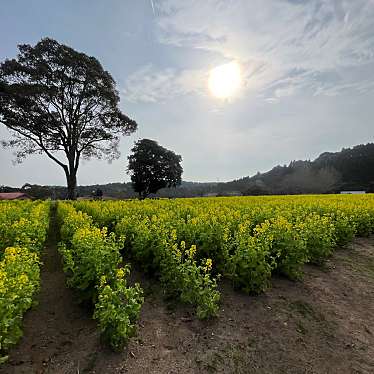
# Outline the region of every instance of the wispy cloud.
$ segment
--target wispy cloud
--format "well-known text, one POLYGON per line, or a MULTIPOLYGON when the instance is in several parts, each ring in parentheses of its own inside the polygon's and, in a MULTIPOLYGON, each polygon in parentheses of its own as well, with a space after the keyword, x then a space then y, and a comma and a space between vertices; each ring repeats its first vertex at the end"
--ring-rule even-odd
MULTIPOLYGON (((245 88, 262 92, 267 92, 266 96, 278 98, 297 93, 299 88, 313 90, 313 94, 329 94, 333 91, 338 93, 349 88, 364 92, 368 83, 363 79, 357 83, 357 77, 348 77, 341 74, 342 69, 364 65, 374 61, 374 2, 370 0, 250 0, 211 0, 199 1, 164 0, 157 3, 159 15, 158 22, 158 38, 161 43, 205 50, 222 56, 222 62, 233 59, 241 62, 244 68, 245 88)), ((133 74, 127 82, 128 92, 132 100, 153 101, 164 100, 171 96, 200 92, 202 87, 197 87, 195 77, 204 75, 202 71, 185 70, 181 71, 166 69, 159 71, 146 67, 133 74)))
POLYGON ((164 0, 159 4, 161 15, 158 23, 160 28, 160 40, 165 43, 184 45, 215 51, 229 58, 244 60, 263 60, 271 64, 279 64, 286 67, 295 66, 311 68, 319 70, 323 69, 334 68, 338 65, 350 65, 374 59, 374 9, 373 2, 366 0, 331 0, 299 1, 271 0, 243 0, 229 1, 215 0, 197 1, 164 0))
POLYGON ((205 91, 205 83, 207 79, 206 72, 198 70, 184 70, 178 71, 172 68, 158 69, 154 66, 150 64, 141 68, 128 77, 125 88, 122 90, 127 100, 134 102, 153 102, 164 101, 169 98, 189 94, 203 94, 205 91))

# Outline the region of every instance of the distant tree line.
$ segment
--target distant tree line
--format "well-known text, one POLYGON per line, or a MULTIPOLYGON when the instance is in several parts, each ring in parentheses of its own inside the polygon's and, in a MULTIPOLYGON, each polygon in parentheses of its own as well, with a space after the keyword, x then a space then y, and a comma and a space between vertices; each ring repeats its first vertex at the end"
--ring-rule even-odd
MULTIPOLYGON (((364 190, 368 192, 374 192, 374 143, 369 143, 365 145, 358 145, 352 148, 342 149, 342 151, 333 153, 329 152, 322 153, 315 161, 292 161, 289 165, 277 166, 265 173, 258 173, 251 177, 247 177, 224 183, 200 183, 183 181, 175 188, 162 188, 155 193, 148 196, 153 197, 163 197, 167 198, 186 197, 245 195, 325 193, 334 193, 343 190, 364 190)), ((101 185, 79 186, 77 190, 78 196, 92 196, 92 192, 100 188, 105 196, 116 198, 137 198, 138 194, 130 183, 112 183, 101 185)), ((29 195, 39 198, 66 198, 67 192, 66 187, 56 186, 27 185, 24 186, 29 195)), ((0 187, 0 192, 20 191, 20 188, 0 187)))
POLYGON ((374 192, 374 143, 369 143, 365 145, 358 145, 352 148, 343 149, 339 152, 326 152, 321 154, 318 158, 313 161, 293 161, 287 166, 277 166, 268 172, 230 182, 227 184, 232 189, 237 189, 248 195, 265 194, 286 194, 331 193, 338 192, 342 190, 364 190, 368 192, 374 192))

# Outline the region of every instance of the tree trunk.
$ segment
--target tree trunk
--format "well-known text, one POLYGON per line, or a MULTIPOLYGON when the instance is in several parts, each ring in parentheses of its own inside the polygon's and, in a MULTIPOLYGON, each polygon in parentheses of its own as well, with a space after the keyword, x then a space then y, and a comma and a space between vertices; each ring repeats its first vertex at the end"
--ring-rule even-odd
POLYGON ((67 190, 68 188, 67 199, 70 200, 76 200, 76 193, 77 181, 76 174, 67 173, 66 175, 67 181, 67 190))
POLYGON ((139 200, 143 200, 146 199, 149 194, 147 191, 140 191, 139 194, 139 200))

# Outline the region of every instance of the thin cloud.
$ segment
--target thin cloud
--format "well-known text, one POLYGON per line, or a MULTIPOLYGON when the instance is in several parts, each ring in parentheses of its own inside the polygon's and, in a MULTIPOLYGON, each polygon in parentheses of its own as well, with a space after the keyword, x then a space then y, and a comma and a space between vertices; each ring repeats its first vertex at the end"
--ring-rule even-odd
MULTIPOLYGON (((327 92, 324 88, 333 84, 361 91, 365 90, 366 82, 362 80, 362 86, 355 82, 355 76, 351 82, 338 72, 343 68, 360 66, 374 61, 374 10, 373 1, 365 0, 350 1, 346 0, 291 1, 261 0, 254 0, 250 2, 243 0, 236 2, 216 0, 182 2, 177 0, 164 0, 159 3, 160 15, 158 22, 158 38, 161 43, 204 50, 220 54, 224 60, 234 59, 241 62, 245 69, 245 87, 260 93, 268 91, 267 96, 287 96, 309 87, 313 95, 327 92), (327 82, 325 72, 334 72, 340 77, 335 81, 327 82), (277 87, 276 82, 289 77, 288 86, 277 87), (303 72, 294 77, 291 73, 296 70, 303 72), (270 92, 271 86, 277 91, 270 92)), ((196 92, 193 88, 178 89, 171 83, 172 88, 171 93, 196 92)), ((175 72, 170 79, 178 80, 179 73, 175 72)), ((345 89, 336 89, 336 93, 345 89)))
MULTIPOLYGON (((227 1, 217 0, 197 1, 165 0, 158 2, 159 16, 157 34, 159 41, 166 44, 205 50, 222 56, 222 62, 234 59, 240 62, 244 68, 244 92, 249 90, 265 93, 265 97, 273 97, 278 98, 295 94, 301 89, 310 90, 312 95, 317 95, 344 92, 348 89, 364 92, 371 89, 363 78, 357 81, 357 77, 346 77, 340 73, 342 69, 364 65, 374 61, 374 2, 370 0, 322 0, 312 1, 290 0, 247 0, 227 1), (334 79, 329 81, 329 75, 334 75, 334 79)), ((127 81, 129 100, 138 101, 163 101, 174 96, 204 92, 200 82, 206 71, 160 69, 145 67, 134 73, 127 81)))
POLYGON ((253 0, 249 2, 245 0, 229 1, 211 0, 203 1, 192 1, 166 0, 159 3, 160 10, 164 10, 158 22, 160 30, 159 39, 165 43, 190 46, 217 52, 228 58, 234 58, 246 61, 251 59, 262 60, 287 67, 298 65, 319 70, 334 68, 338 65, 348 65, 360 63, 373 59, 374 41, 373 27, 374 23, 374 10, 373 3, 367 0, 343 1, 326 0, 289 2, 276 0, 253 0))
POLYGON ((125 83, 125 87, 122 91, 125 99, 131 102, 162 102, 167 100, 167 99, 189 94, 204 94, 206 90, 205 83, 207 79, 206 72, 198 70, 184 70, 178 71, 172 68, 162 69, 158 69, 154 66, 150 64, 139 69, 129 76, 125 83))

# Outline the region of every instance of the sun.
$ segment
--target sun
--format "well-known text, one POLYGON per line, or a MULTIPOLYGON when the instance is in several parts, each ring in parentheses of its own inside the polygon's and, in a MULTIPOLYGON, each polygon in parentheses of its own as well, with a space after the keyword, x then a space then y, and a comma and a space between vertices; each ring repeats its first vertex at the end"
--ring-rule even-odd
POLYGON ((240 66, 237 62, 231 62, 226 64, 216 67, 210 71, 209 78, 209 88, 212 94, 218 98, 226 99, 232 96, 237 92, 241 85, 242 81, 241 71, 240 66))

